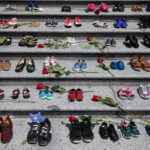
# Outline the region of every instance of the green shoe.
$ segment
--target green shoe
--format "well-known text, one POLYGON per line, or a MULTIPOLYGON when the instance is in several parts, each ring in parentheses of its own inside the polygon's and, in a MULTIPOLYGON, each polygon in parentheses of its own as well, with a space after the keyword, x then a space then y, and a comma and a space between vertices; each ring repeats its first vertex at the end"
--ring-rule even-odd
POLYGON ((6 40, 6 37, 2 37, 1 39, 0 37, 0 45, 4 45, 6 40))

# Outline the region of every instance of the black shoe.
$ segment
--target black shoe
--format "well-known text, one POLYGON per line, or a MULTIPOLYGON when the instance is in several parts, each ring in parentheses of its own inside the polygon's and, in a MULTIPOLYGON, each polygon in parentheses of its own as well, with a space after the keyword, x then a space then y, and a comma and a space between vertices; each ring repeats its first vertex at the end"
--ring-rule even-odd
POLYGON ((126 47, 131 48, 132 47, 130 39, 130 36, 128 35, 125 40, 125 43, 126 47))
POLYGON ((82 140, 87 143, 91 142, 93 140, 94 136, 93 132, 92 131, 93 126, 94 127, 91 123, 91 121, 87 118, 88 119, 84 119, 81 124, 82 132, 82 140))
POLYGON ((71 123, 70 134, 70 139, 72 143, 77 144, 81 141, 81 125, 78 120, 76 120, 71 123))
POLYGON ((146 34, 143 38, 144 44, 146 46, 150 48, 150 39, 146 34))
POLYGON ((41 123, 41 131, 39 135, 38 142, 38 143, 40 146, 44 146, 48 145, 51 139, 52 134, 50 133, 51 125, 51 124, 48 118, 47 117, 44 121, 44 122, 41 123))
POLYGON ((112 10, 115 12, 119 11, 118 10, 118 8, 119 4, 115 4, 112 10))
POLYGON ((131 45, 135 48, 138 48, 139 46, 137 38, 134 36, 133 35, 130 39, 130 41, 131 45))
POLYGON ((109 135, 108 128, 108 126, 106 122, 103 122, 101 126, 99 128, 99 133, 102 139, 108 139, 109 135))
POLYGON ((138 24, 140 28, 147 28, 148 26, 147 20, 145 18, 141 17, 139 20, 139 24, 138 24))
POLYGON ((119 4, 118 7, 118 11, 123 12, 124 12, 124 4, 119 4))
POLYGON ((113 124, 110 124, 108 129, 109 133, 110 139, 115 142, 118 141, 119 137, 115 129, 113 124))
POLYGON ((30 144, 36 144, 38 140, 39 135, 41 130, 41 124, 39 123, 31 123, 30 127, 31 125, 31 127, 29 132, 27 136, 27 142, 30 144))
POLYGON ((16 67, 15 72, 22 72, 26 64, 26 58, 24 57, 22 57, 18 63, 16 67))

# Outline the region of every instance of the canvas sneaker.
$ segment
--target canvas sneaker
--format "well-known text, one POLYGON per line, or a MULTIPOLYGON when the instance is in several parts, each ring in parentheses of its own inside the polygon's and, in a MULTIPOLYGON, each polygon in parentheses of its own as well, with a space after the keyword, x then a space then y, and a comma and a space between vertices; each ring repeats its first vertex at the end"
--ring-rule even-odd
POLYGON ((74 21, 75 26, 81 26, 81 24, 82 26, 81 21, 79 17, 76 17, 74 20, 74 21))
POLYGON ((69 17, 68 16, 65 20, 65 27, 71 27, 72 26, 71 21, 69 17))

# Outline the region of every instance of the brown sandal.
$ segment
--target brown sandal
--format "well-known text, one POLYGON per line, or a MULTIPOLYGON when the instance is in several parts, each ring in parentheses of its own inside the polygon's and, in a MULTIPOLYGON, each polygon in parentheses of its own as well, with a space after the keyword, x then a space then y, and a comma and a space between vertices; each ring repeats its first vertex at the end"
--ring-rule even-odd
POLYGON ((132 9, 132 11, 136 12, 137 11, 137 7, 135 6, 133 6, 132 9))
POLYGON ((39 27, 40 26, 40 22, 36 22, 34 23, 33 24, 34 27, 39 27))
POLYGON ((33 24, 35 23, 32 22, 28 24, 28 27, 33 27, 33 24))
POLYGON ((2 71, 4 67, 4 61, 2 60, 0 60, 0 71, 2 71))
POLYGON ((150 71, 150 63, 146 61, 148 60, 143 56, 142 55, 139 59, 139 60, 141 63, 144 71, 150 71))
POLYGON ((142 12, 143 10, 141 6, 139 4, 137 7, 137 11, 138 11, 142 12))
POLYGON ((138 58, 134 57, 131 59, 131 65, 132 69, 136 70, 137 71, 141 71, 142 69, 142 65, 138 58))
POLYGON ((11 68, 11 64, 9 60, 2 61, 4 62, 3 70, 6 71, 10 70, 11 68))

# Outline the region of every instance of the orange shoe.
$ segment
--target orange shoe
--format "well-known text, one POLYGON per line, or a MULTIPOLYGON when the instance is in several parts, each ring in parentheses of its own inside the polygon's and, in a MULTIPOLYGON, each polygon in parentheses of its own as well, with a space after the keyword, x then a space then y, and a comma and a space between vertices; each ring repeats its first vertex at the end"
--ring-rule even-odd
POLYGON ((76 17, 74 20, 74 21, 75 26, 81 26, 81 24, 82 26, 81 21, 79 17, 76 17))
POLYGON ((71 27, 72 26, 71 21, 69 17, 68 16, 65 20, 65 27, 71 27))

